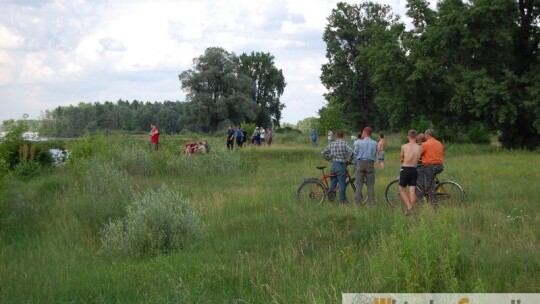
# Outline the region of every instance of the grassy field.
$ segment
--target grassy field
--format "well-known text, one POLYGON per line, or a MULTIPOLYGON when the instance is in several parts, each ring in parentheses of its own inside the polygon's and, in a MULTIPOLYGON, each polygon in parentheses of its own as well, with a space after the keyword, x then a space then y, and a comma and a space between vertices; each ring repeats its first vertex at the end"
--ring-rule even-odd
POLYGON ((441 208, 436 211, 421 205, 414 217, 405 217, 401 211, 388 208, 384 200, 384 191, 387 184, 398 175, 399 137, 390 135, 385 169, 376 171, 376 207, 321 205, 301 205, 295 201, 295 189, 304 178, 320 175, 315 166, 326 164, 319 154, 323 147, 311 148, 308 139, 276 135, 273 147, 252 147, 227 152, 223 138, 209 138, 213 150, 207 155, 187 158, 177 152, 188 137, 163 135, 160 152, 149 154, 145 136, 100 136, 72 143, 73 160, 63 166, 24 182, 13 176, 6 176, 1 184, 0 219, 0 303, 36 302, 77 303, 340 303, 342 292, 540 292, 540 169, 540 154, 521 151, 506 151, 493 146, 447 145, 445 169, 440 178, 453 179, 464 185, 466 196, 464 205, 441 208), (197 242, 160 254, 136 256, 111 256, 104 254, 101 241, 104 227, 112 221, 126 218, 128 205, 150 189, 161 191, 179 191, 201 220, 204 232, 197 242))

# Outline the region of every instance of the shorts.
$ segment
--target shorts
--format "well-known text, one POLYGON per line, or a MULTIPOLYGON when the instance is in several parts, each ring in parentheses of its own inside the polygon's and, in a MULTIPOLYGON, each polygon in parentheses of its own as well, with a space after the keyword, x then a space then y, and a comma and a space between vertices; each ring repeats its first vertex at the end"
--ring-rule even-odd
POLYGON ((400 171, 399 181, 399 185, 402 187, 410 186, 412 187, 416 186, 417 182, 418 173, 416 167, 402 167, 400 171))
POLYGON ((379 162, 384 162, 385 152, 384 150, 380 151, 379 152, 377 158, 379 162))

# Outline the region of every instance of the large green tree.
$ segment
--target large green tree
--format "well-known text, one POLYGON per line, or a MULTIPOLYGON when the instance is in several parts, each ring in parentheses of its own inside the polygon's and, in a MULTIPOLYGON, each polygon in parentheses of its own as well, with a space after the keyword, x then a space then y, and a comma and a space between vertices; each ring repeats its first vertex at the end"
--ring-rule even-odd
POLYGON ((255 84, 255 89, 251 98, 259 105, 259 112, 255 121, 256 125, 269 126, 273 124, 279 127, 281 116, 281 112, 285 106, 280 101, 280 97, 283 95, 286 84, 282 70, 275 67, 274 58, 270 53, 252 52, 249 55, 244 53, 239 57, 240 63, 240 69, 241 73, 251 78, 255 84))
MULTIPOLYGON (((466 2, 458 0, 445 0, 438 4, 437 18, 420 37, 421 41, 413 51, 412 59, 417 67, 429 60, 431 64, 429 70, 423 72, 428 78, 420 77, 421 81, 417 86, 423 86, 424 96, 431 99, 424 102, 428 107, 430 119, 440 125, 449 125, 458 122, 460 128, 466 128, 480 122, 493 131, 501 134, 500 140, 505 147, 535 149, 540 143, 540 129, 534 126, 540 104, 532 89, 539 84, 531 77, 538 63, 538 51, 540 39, 538 28, 538 0, 499 0, 495 1, 481 0, 466 2), (436 86, 430 84, 426 86, 426 80, 436 79, 436 86)), ((418 68, 413 72, 418 74, 418 68)))
POLYGON ((539 0, 476 0, 472 1, 452 0, 443 0, 438 3, 437 10, 432 10, 426 0, 409 0, 407 6, 409 16, 414 27, 408 31, 397 26, 392 26, 372 37, 368 46, 359 43, 357 49, 363 50, 364 61, 370 74, 371 85, 376 89, 375 97, 376 103, 387 115, 393 128, 404 128, 420 120, 429 120, 438 130, 466 131, 480 124, 491 131, 501 134, 500 140, 505 147, 534 149, 540 145, 540 108, 538 82, 540 33, 539 28, 539 0))
POLYGON ((380 128, 385 128, 387 124, 386 115, 381 115, 380 109, 374 102, 377 90, 372 80, 373 72, 367 63, 366 52, 374 40, 378 39, 379 35, 396 27, 403 27, 396 15, 392 14, 389 6, 368 2, 353 5, 341 2, 337 4, 337 8, 333 9, 324 31, 323 38, 327 45, 326 56, 328 62, 322 66, 321 81, 328 90, 325 98, 339 104, 344 118, 350 122, 352 128, 359 129, 367 125, 376 125, 380 128))
POLYGON ((204 54, 193 60, 193 69, 182 72, 179 77, 183 91, 187 91, 186 99, 188 100, 192 120, 208 127, 211 132, 217 131, 220 123, 228 121, 233 122, 240 122, 246 117, 252 120, 256 118, 259 111, 257 103, 252 99, 254 87, 252 79, 240 72, 240 64, 237 56, 219 47, 211 47, 206 49, 204 54))

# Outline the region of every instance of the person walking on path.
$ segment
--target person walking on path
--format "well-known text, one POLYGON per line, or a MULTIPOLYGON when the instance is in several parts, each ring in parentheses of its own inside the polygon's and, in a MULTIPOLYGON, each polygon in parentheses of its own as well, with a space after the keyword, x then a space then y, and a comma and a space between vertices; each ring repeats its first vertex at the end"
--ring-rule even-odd
POLYGON ((336 132, 337 140, 330 143, 321 153, 324 159, 332 162, 331 173, 332 174, 330 187, 328 190, 328 194, 331 201, 334 199, 334 192, 338 184, 339 186, 339 199, 341 204, 347 203, 346 192, 345 185, 346 187, 346 167, 348 163, 353 161, 354 153, 350 146, 343 139, 344 133, 341 129, 336 132))
POLYGON ((375 193, 374 189, 375 183, 375 163, 377 148, 377 142, 371 138, 372 130, 370 127, 364 127, 362 134, 362 139, 356 140, 354 144, 354 151, 357 163, 356 170, 356 180, 355 182, 356 186, 355 201, 358 205, 363 201, 362 190, 364 183, 366 184, 368 192, 368 203, 373 204, 375 203, 375 193))
POLYGON ((399 192, 402 199, 406 206, 406 215, 412 215, 414 205, 416 202, 416 189, 418 173, 417 168, 418 161, 421 156, 422 150, 421 146, 417 144, 417 134, 416 130, 410 130, 408 133, 408 143, 402 145, 400 155, 401 166, 399 178, 399 192), (407 185, 409 187, 409 191, 407 195, 406 189, 407 185))
POLYGON ((430 201, 433 207, 438 207, 438 204, 435 191, 435 176, 440 173, 444 170, 444 145, 439 141, 435 138, 435 134, 433 129, 427 129, 424 134, 426 139, 422 146, 422 150, 421 155, 426 175, 426 187, 428 190, 430 201))

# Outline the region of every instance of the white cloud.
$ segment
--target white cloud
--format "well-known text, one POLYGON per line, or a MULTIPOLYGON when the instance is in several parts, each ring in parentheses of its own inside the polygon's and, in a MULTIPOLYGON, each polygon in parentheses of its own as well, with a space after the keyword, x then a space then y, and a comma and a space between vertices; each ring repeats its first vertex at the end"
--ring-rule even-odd
MULTIPOLYGON (((308 2, 296 0, 200 0, 114 0, 75 1, 55 0, 44 1, 24 0, 4 0, 0 17, 0 115, 0 120, 21 117, 25 112, 36 118, 41 112, 61 105, 76 104, 82 101, 89 102, 124 99, 135 99, 147 101, 183 100, 184 96, 180 89, 178 74, 192 67, 192 59, 204 53, 206 47, 219 46, 237 54, 257 51, 274 54, 276 66, 282 69, 288 84, 282 99, 286 106, 283 112, 284 121, 294 123, 308 116, 315 116, 318 109, 324 105, 324 88, 320 83, 320 67, 325 61, 325 47, 322 37, 326 19, 339 0, 315 0, 308 2)), ((403 10, 405 0, 386 0, 393 8, 403 10)))
POLYGON ((4 25, 0 24, 0 49, 4 49, 9 50, 20 48, 24 43, 24 38, 18 35, 5 26, 4 25))

